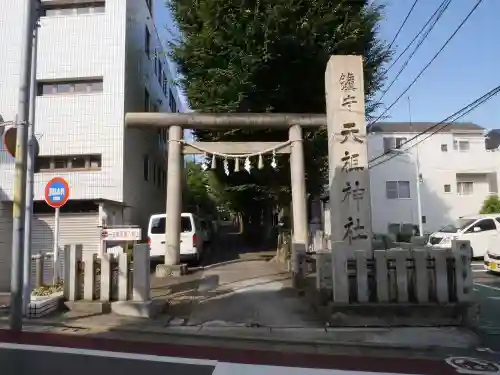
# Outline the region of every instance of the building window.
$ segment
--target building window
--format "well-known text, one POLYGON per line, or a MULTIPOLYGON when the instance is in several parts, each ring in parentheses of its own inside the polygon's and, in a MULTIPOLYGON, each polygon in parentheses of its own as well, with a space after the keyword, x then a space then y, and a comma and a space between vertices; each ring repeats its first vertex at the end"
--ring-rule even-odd
MULTIPOLYGON (((424 214, 422 217, 422 224, 426 224, 426 217, 424 214)), ((420 235, 422 235, 421 233, 420 235)))
POLYGON ((150 100, 150 96, 149 92, 145 87, 144 94, 144 111, 149 113, 151 105, 150 100))
POLYGON ((169 90, 169 106, 172 113, 173 113, 177 112, 177 108, 175 99, 173 94, 171 90, 169 90))
POLYGON ((65 171, 82 171, 97 170, 101 169, 101 163, 102 157, 98 153, 93 155, 69 155, 47 156, 39 156, 36 160, 35 169, 36 173, 44 172, 65 171))
POLYGON ((152 10, 152 0, 145 0, 146 2, 146 4, 151 14, 152 10))
POLYGON ((472 195, 473 193, 473 182, 457 182, 457 194, 460 195, 472 195))
POLYGON ((42 12, 42 16, 68 16, 86 14, 101 14, 105 12, 105 1, 96 1, 98 2, 77 3, 73 4, 55 5, 49 5, 43 6, 42 12))
POLYGON ((468 152, 470 149, 470 142, 468 141, 460 141, 455 140, 453 144, 454 151, 455 150, 457 150, 461 152, 468 152))
POLYGON ((161 166, 158 166, 156 172, 157 176, 156 178, 157 186, 160 187, 162 186, 162 171, 160 167, 161 166))
POLYGON ((444 192, 447 193, 451 193, 451 185, 449 184, 445 184, 444 187, 444 192))
POLYGON ((143 161, 143 171, 144 179, 145 181, 149 181, 149 169, 150 165, 149 156, 147 155, 145 155, 143 161))
POLYGON ((82 79, 74 80, 55 81, 43 82, 38 82, 38 96, 52 95, 65 94, 63 95, 75 94, 98 93, 103 92, 103 79, 102 78, 98 79, 92 79, 86 80, 82 79))
POLYGON ((165 170, 162 170, 162 181, 161 186, 162 188, 166 188, 166 181, 167 175, 165 170))
POLYGON ((164 71, 163 81, 162 82, 163 92, 166 97, 167 95, 167 84, 168 78, 167 80, 167 75, 164 71))
POLYGON ((162 87, 164 72, 160 62, 159 68, 158 81, 160 85, 160 87, 162 87))
POLYGON ((479 227, 480 228, 482 232, 487 231, 496 230, 497 228, 495 222, 492 220, 494 219, 484 219, 474 224, 474 226, 467 231, 473 232, 474 228, 473 230, 474 227, 479 227))
POLYGON ((407 138, 401 137, 385 137, 384 136, 383 141, 384 152, 389 152, 394 149, 399 149, 407 140, 407 138))
POLYGON ((151 35, 147 26, 145 28, 145 52, 148 57, 149 59, 150 57, 150 45, 151 35))
POLYGON ((387 199, 406 199, 410 198, 410 188, 409 181, 386 181, 386 195, 387 199))
POLYGON ((447 152, 448 150, 447 144, 441 144, 441 151, 443 152, 447 152))

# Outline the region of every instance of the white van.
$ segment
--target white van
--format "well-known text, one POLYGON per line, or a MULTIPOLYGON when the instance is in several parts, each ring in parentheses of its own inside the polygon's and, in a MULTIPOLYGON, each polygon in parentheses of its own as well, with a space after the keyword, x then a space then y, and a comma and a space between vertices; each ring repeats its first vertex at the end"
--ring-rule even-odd
MULTIPOLYGON (((200 262, 204 249, 204 234, 201 230, 201 226, 199 221, 195 215, 191 213, 181 213, 180 251, 181 260, 200 262)), ((166 214, 155 214, 150 217, 148 228, 148 243, 150 247, 150 253, 151 259, 163 259, 166 251, 166 214)))
POLYGON ((492 243, 494 243, 500 232, 500 214, 480 214, 476 215, 465 216, 460 218, 454 223, 445 226, 438 231, 429 236, 428 246, 444 248, 450 248, 452 239, 456 239, 469 240, 472 248, 472 257, 484 257, 492 243))

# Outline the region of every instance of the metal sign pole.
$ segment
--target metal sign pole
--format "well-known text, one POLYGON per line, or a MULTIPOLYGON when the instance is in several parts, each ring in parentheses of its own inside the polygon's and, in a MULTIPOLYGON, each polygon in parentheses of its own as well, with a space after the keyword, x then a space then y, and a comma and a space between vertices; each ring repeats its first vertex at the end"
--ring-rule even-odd
POLYGON ((59 218, 60 208, 58 207, 56 208, 55 209, 55 224, 54 233, 53 264, 53 283, 54 285, 58 282, 59 278, 58 260, 59 246, 59 218))

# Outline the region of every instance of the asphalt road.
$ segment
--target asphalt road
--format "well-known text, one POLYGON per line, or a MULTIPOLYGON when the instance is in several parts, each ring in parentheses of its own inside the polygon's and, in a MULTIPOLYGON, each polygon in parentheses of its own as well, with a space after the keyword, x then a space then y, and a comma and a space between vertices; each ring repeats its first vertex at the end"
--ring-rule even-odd
MULTIPOLYGON (((0 362, 2 366, 1 375, 39 374, 106 375, 112 374, 129 375, 147 374, 152 375, 178 374, 189 375, 210 375, 214 373, 216 363, 212 364, 208 361, 161 357, 123 353, 114 353, 77 349, 46 347, 42 348, 38 347, 31 351, 29 346, 20 347, 13 343, 14 349, 0 348, 0 362)), ((9 345, 3 343, 4 347, 9 345)))
POLYGON ((482 261, 474 261, 472 267, 474 282, 474 289, 477 294, 478 300, 480 304, 480 320, 479 324, 480 330, 483 335, 485 345, 490 348, 496 351, 500 351, 500 274, 493 274, 485 272, 482 261))
MULTIPOLYGON (((223 348, 131 341, 80 336, 27 332, 17 333, 0 329, 0 374, 5 375, 38 374, 107 375, 111 374, 130 375, 146 374, 193 375, 359 375, 389 374, 398 375, 414 374, 419 375, 458 375, 455 366, 448 361, 452 359, 437 358, 379 357, 361 354, 352 356, 278 351, 274 350, 269 351, 249 349, 223 348)), ((470 366, 488 366, 496 371, 487 374, 500 374, 500 366, 483 360, 455 357, 454 361, 470 366)))

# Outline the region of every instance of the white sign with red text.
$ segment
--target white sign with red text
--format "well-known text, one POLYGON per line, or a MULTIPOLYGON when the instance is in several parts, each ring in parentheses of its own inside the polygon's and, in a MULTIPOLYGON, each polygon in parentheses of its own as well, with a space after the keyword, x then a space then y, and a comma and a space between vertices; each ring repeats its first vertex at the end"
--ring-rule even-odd
POLYGON ((127 227, 120 228, 103 228, 101 231, 101 236, 102 240, 107 241, 140 241, 142 233, 141 228, 127 227))

